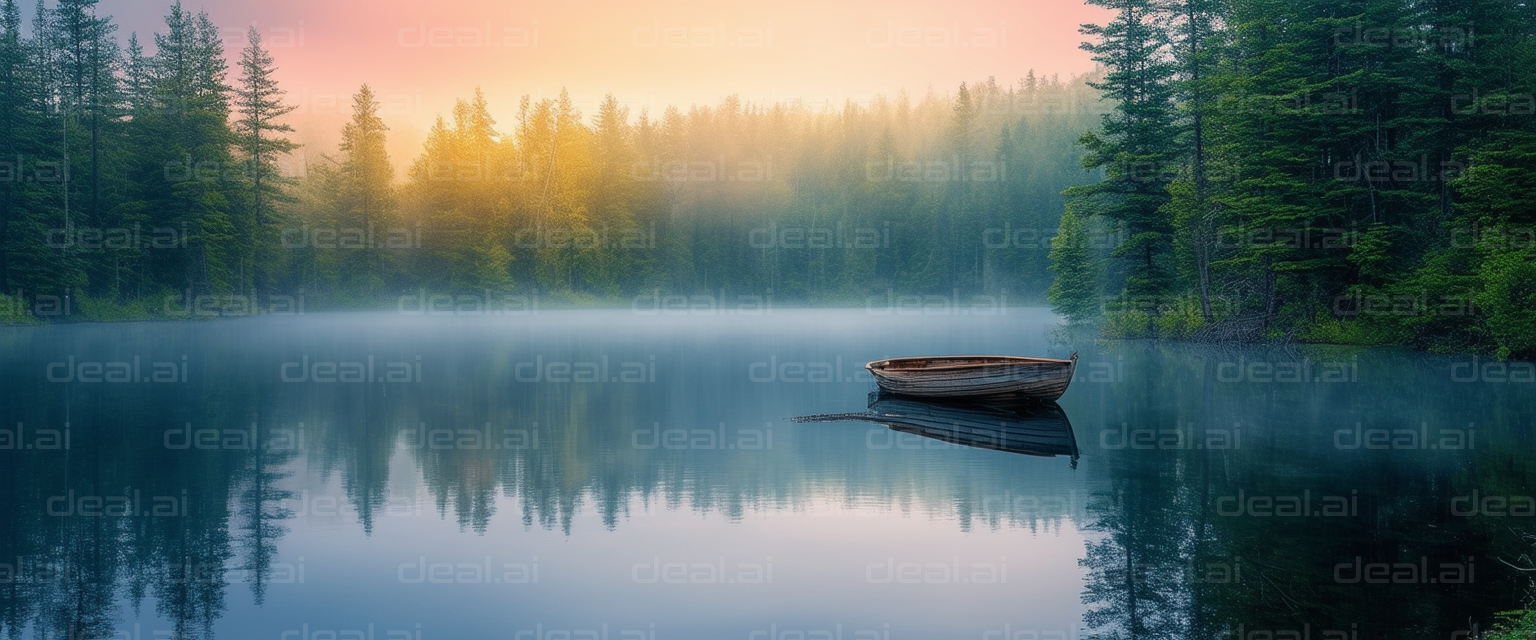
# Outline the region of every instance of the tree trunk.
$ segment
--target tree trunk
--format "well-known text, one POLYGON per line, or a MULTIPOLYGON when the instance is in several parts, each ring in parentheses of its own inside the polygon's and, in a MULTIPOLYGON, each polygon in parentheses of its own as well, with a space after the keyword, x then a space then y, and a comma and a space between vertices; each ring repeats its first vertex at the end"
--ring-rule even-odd
POLYGON ((1272 258, 1266 254, 1264 261, 1264 296, 1263 329, 1267 332, 1270 327, 1271 321, 1275 313, 1276 301, 1276 277, 1272 268, 1272 258))
POLYGON ((1198 277, 1199 294, 1203 320, 1206 325, 1210 325, 1214 319, 1210 298, 1210 273, 1209 266, 1210 238, 1206 231, 1206 221, 1202 218, 1199 224, 1200 235, 1195 244, 1195 258, 1198 277))
POLYGON ((252 156, 253 170, 253 195, 254 223, 252 248, 253 260, 253 272, 251 284, 252 296, 252 305, 259 308, 267 287, 267 277, 262 254, 262 243, 265 218, 262 203, 262 173, 264 167, 260 151, 261 147, 261 130, 258 125, 253 132, 254 139, 252 156))

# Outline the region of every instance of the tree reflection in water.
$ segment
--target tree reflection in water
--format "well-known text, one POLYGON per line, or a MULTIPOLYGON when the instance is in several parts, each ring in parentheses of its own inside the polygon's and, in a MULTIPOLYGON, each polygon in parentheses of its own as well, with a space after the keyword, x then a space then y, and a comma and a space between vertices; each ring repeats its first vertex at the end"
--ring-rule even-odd
MULTIPOLYGON (((335 479, 359 534, 369 536, 390 511, 417 499, 390 489, 415 485, 432 510, 470 534, 487 532, 499 505, 516 504, 521 525, 570 532, 577 512, 594 511, 607 529, 621 528, 635 503, 740 516, 749 510, 795 509, 827 493, 857 495, 864 505, 915 505, 959 526, 1075 527, 1086 532, 1083 627, 1106 638, 1282 637, 1291 630, 1318 638, 1450 637, 1520 603, 1528 583, 1512 565, 1528 550, 1526 519, 1453 513, 1452 503, 1500 508, 1470 496, 1530 496, 1533 395, 1494 384, 1447 384, 1448 360, 1400 352, 1315 349, 1300 352, 1128 343, 1083 346, 1082 375, 1062 401, 1082 459, 1074 485, 1040 487, 1019 470, 1059 460, 990 454, 944 473, 912 461, 933 453, 866 446, 884 426, 786 425, 784 406, 811 409, 823 401, 847 405, 850 386, 819 390, 821 401, 799 387, 736 387, 731 372, 702 365, 651 386, 509 384, 516 358, 466 342, 435 345, 436 377, 419 385, 285 385, 270 374, 297 352, 244 353, 235 347, 206 348, 189 383, 168 385, 51 384, 38 373, 62 353, 104 362, 119 359, 133 340, 145 359, 174 357, 188 346, 169 329, 148 325, 12 340, 0 346, 12 357, 0 372, 0 420, 17 446, 0 452, 0 626, 7 637, 111 638, 121 618, 149 600, 180 638, 208 637, 236 589, 260 606, 272 585, 293 581, 304 567, 278 550, 294 519, 311 509, 299 487, 335 479), (1224 381, 1233 363, 1305 360, 1357 365, 1359 382, 1275 384, 1224 381), (1085 504, 1056 514, 1020 508, 1013 496, 1080 490, 1092 494, 1085 504), (671 428, 719 445, 774 442, 755 451, 676 449, 652 445, 671 428), (1373 430, 1402 445, 1372 449, 1373 430), (1107 380, 1090 379, 1102 361, 1112 363, 1107 380), (1284 511, 1293 498, 1305 513, 1284 511), (411 467, 416 478, 390 478, 411 467)), ((610 344, 603 353, 564 345, 569 360, 644 359, 610 344)), ((303 352, 315 358, 357 359, 345 343, 303 352)), ((413 358, 421 344, 374 352, 380 360, 413 358)), ((688 351, 653 348, 663 363, 688 362, 688 351)), ((257 339, 250 350, 277 349, 257 339)))

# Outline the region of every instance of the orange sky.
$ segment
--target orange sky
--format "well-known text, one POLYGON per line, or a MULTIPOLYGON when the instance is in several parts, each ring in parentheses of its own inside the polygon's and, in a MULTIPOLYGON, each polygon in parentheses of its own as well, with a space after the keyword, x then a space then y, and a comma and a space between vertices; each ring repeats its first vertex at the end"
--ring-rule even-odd
MULTIPOLYGON (((1093 64, 1079 46, 1078 24, 1104 20, 1105 12, 1076 0, 937 0, 926 2, 787 2, 783 0, 706 1, 496 2, 485 0, 183 0, 188 9, 204 8, 227 33, 226 46, 233 51, 242 43, 244 26, 254 22, 264 33, 281 69, 278 77, 299 109, 293 122, 312 151, 333 149, 351 95, 362 82, 371 83, 387 103, 393 160, 400 165, 412 158, 433 118, 478 86, 483 87, 499 120, 509 125, 520 95, 553 96, 566 87, 587 114, 600 96, 611 91, 635 111, 658 113, 669 104, 713 103, 732 93, 748 100, 838 105, 882 93, 952 92, 959 83, 995 76, 999 83, 1012 83, 1029 70, 1066 77, 1092 70, 1093 64)), ((169 0, 102 0, 100 10, 117 18, 124 43, 132 30, 150 47, 148 33, 160 29, 169 0)))

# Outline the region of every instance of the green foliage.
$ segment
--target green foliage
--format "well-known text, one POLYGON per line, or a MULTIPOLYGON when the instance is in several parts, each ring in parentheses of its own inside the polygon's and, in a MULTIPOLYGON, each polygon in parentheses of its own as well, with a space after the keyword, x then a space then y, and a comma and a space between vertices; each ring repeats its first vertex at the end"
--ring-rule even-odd
POLYGON ((1329 317, 1324 317, 1309 326, 1306 334, 1299 336, 1301 340, 1308 342, 1335 344, 1370 345, 1382 345, 1399 344, 1404 341, 1404 337, 1394 324, 1375 322, 1370 319, 1356 319, 1352 320, 1329 317))
MULTIPOLYGON (((303 273, 307 295, 342 305, 377 305, 422 288, 460 296, 494 297, 510 293, 628 302, 641 293, 708 294, 722 305, 744 295, 790 303, 864 304, 870 296, 1004 294, 1010 303, 1044 300, 1049 277, 1047 254, 1062 205, 1061 185, 1088 178, 1071 160, 1071 124, 1089 123, 1093 96, 1081 82, 1040 81, 1031 75, 1015 87, 969 83, 952 98, 888 101, 827 114, 785 105, 747 105, 732 96, 712 107, 635 116, 609 96, 587 117, 566 96, 521 102, 510 125, 499 124, 479 91, 439 119, 396 191, 393 223, 421 239, 407 251, 381 251, 377 260, 360 263, 361 251, 314 247, 290 253, 290 273, 303 273), (371 285, 357 280, 367 274, 383 274, 371 285)), ((346 228, 335 194, 346 192, 344 160, 315 168, 297 189, 289 224, 346 228)))
POLYGON ((1104 170, 1102 181, 1069 189, 1067 195, 1077 201, 1087 215, 1100 215, 1116 223, 1130 240, 1115 248, 1116 265, 1123 269, 1124 292, 1133 296, 1164 295, 1172 285, 1172 223, 1163 207, 1168 200, 1166 167, 1176 158, 1178 129, 1175 125, 1173 62, 1165 52, 1171 36, 1159 20, 1159 6, 1149 0, 1089 0, 1093 4, 1118 12, 1107 25, 1084 25, 1082 32, 1098 39, 1082 45, 1107 69, 1102 78, 1092 84, 1110 101, 1113 110, 1103 116, 1099 132, 1088 132, 1078 142, 1088 151, 1082 161, 1085 168, 1104 170))
POLYGON ((1163 298, 1140 304, 1129 302, 1117 303, 1110 308, 1103 325, 1103 334, 1107 337, 1127 339, 1141 339, 1158 338, 1179 340, 1193 337, 1208 324, 1203 318, 1202 309, 1195 298, 1163 298))
POLYGON ((1525 358, 1536 356, 1536 249, 1493 252, 1481 265, 1481 282, 1483 289, 1477 299, 1488 315, 1487 322, 1491 335, 1498 345, 1498 354, 1503 358, 1514 356, 1525 358))
POLYGON ((1536 636, 1536 609, 1522 609, 1513 611, 1500 612, 1498 621, 1481 637, 1487 640, 1526 640, 1536 636))
POLYGON ((0 325, 21 325, 37 324, 41 321, 30 313, 26 299, 0 294, 0 325))
POLYGON ((225 301, 260 311, 278 298, 303 296, 309 309, 392 306, 399 296, 425 291, 488 299, 514 292, 625 303, 641 292, 712 296, 719 305, 743 295, 785 303, 862 303, 872 295, 1005 295, 1009 304, 1043 301, 1050 278, 1047 255, 1063 204, 1061 188, 1089 180, 1073 156, 1074 134, 1096 120, 1098 96, 1083 79, 1025 78, 1012 86, 965 82, 952 95, 898 96, 833 112, 787 104, 749 104, 730 96, 717 105, 634 114, 611 96, 585 115, 568 96, 521 102, 503 124, 479 91, 441 118, 400 184, 386 149, 385 106, 366 84, 358 92, 336 154, 310 156, 302 180, 279 168, 298 164, 278 69, 254 28, 230 69, 219 30, 208 15, 172 3, 149 55, 135 33, 119 48, 114 25, 91 0, 66 0, 40 8, 28 34, 13 0, 0 0, 0 155, 26 158, 13 172, 38 180, 0 180, 0 291, 20 298, 72 295, 102 310, 163 308, 166 295, 225 301), (67 158, 52 178, 45 158, 67 158))
POLYGON ((161 309, 152 309, 149 301, 142 299, 125 303, 121 303, 111 299, 95 299, 87 297, 83 297, 73 301, 80 317, 88 320, 100 322, 129 321, 150 319, 158 316, 161 309))
POLYGON ((242 273, 237 291, 254 291, 258 299, 271 288, 269 267, 277 261, 281 232, 273 205, 289 200, 282 188, 287 181, 276 164, 279 158, 293 151, 299 146, 281 135, 294 129, 280 119, 297 108, 282 102, 284 91, 276 84, 274 58, 263 48, 259 30, 253 25, 247 33, 248 46, 242 51, 239 63, 242 74, 235 98, 237 117, 235 135, 244 166, 241 178, 250 184, 240 191, 244 206, 237 219, 238 234, 248 240, 239 244, 238 254, 242 264, 253 265, 248 277, 242 273))
POLYGON ((1055 276, 1048 292, 1048 300, 1057 312, 1074 322, 1084 322, 1100 316, 1099 294, 1102 286, 1098 262, 1089 245, 1088 225, 1069 205, 1062 217, 1059 234, 1051 240, 1050 267, 1055 276))
POLYGON ((1083 30, 1102 74, 1065 81, 1028 76, 1017 83, 965 82, 950 96, 884 98, 832 112, 726 98, 716 105, 633 114, 611 97, 584 115, 568 96, 523 101, 503 124, 479 91, 442 117, 399 185, 385 147, 384 106, 366 85, 358 93, 337 154, 311 162, 304 180, 285 180, 277 166, 294 150, 274 61, 252 31, 231 80, 219 32, 208 15, 172 5, 150 56, 133 35, 119 48, 114 25, 91 0, 65 0, 39 11, 28 33, 13 0, 0 2, 0 158, 23 157, 14 174, 38 179, 0 181, 0 291, 14 298, 61 296, 154 310, 164 294, 236 297, 308 296, 311 308, 384 305, 418 290, 487 297, 519 292, 618 302, 646 293, 772 296, 779 303, 862 301, 874 296, 1002 294, 1011 304, 1047 300, 1073 320, 1091 319, 1107 298, 1111 335, 1180 338, 1235 320, 1270 335, 1536 356, 1529 241, 1536 219, 1536 120, 1514 117, 1512 96, 1536 94, 1536 8, 1497 0, 1438 3, 1368 0, 1346 7, 1321 2, 1093 0, 1114 18, 1083 30), (1358 36, 1364 27, 1420 36, 1391 47, 1358 36), (102 242, 110 231, 134 241, 102 242))
MULTIPOLYGON (((1103 212, 1129 232, 1113 253, 1119 272, 1107 281, 1107 292, 1129 298, 1197 298, 1203 325, 1237 320, 1265 335, 1288 335, 1316 341, 1407 344, 1426 349, 1492 351, 1511 358, 1535 356, 1531 253, 1536 247, 1536 122, 1499 105, 1536 91, 1536 9, 1496 0, 1447 3, 1371 0, 1344 7, 1331 3, 1185 0, 1159 4, 1130 0, 1104 0, 1117 14, 1107 25, 1084 28, 1097 41, 1084 45, 1107 67, 1102 88, 1116 111, 1083 139, 1087 165, 1106 168, 1101 183, 1069 190, 1089 212, 1103 212), (1115 159, 1158 171, 1133 184, 1115 159), (1368 36, 1374 33, 1398 34, 1391 46, 1368 36), (1162 199, 1156 211, 1136 207, 1162 199)), ((1115 335, 1171 336, 1189 331, 1184 305, 1155 303, 1128 310, 1112 305, 1105 330, 1115 335)))

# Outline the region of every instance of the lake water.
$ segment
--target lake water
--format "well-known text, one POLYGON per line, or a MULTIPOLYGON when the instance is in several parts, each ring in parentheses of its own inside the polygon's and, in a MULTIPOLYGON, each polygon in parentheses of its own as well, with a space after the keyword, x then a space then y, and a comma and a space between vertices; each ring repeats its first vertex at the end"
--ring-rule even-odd
POLYGON ((774 309, 769 315, 556 310, 515 317, 442 317, 365 314, 277 316, 207 322, 0 328, 0 632, 74 638, 458 639, 929 638, 1228 637, 1454 638, 1485 629, 1493 613, 1520 605, 1535 558, 1532 448, 1536 390, 1530 365, 1382 349, 1219 347, 1095 340, 1070 334, 1044 309, 1010 309, 989 315, 774 309), (1033 456, 954 445, 860 422, 795 424, 793 415, 864 411, 873 388, 862 363, 896 355, 1002 352, 1063 357, 1080 351, 1077 379, 1061 401, 1080 455, 1033 456))

